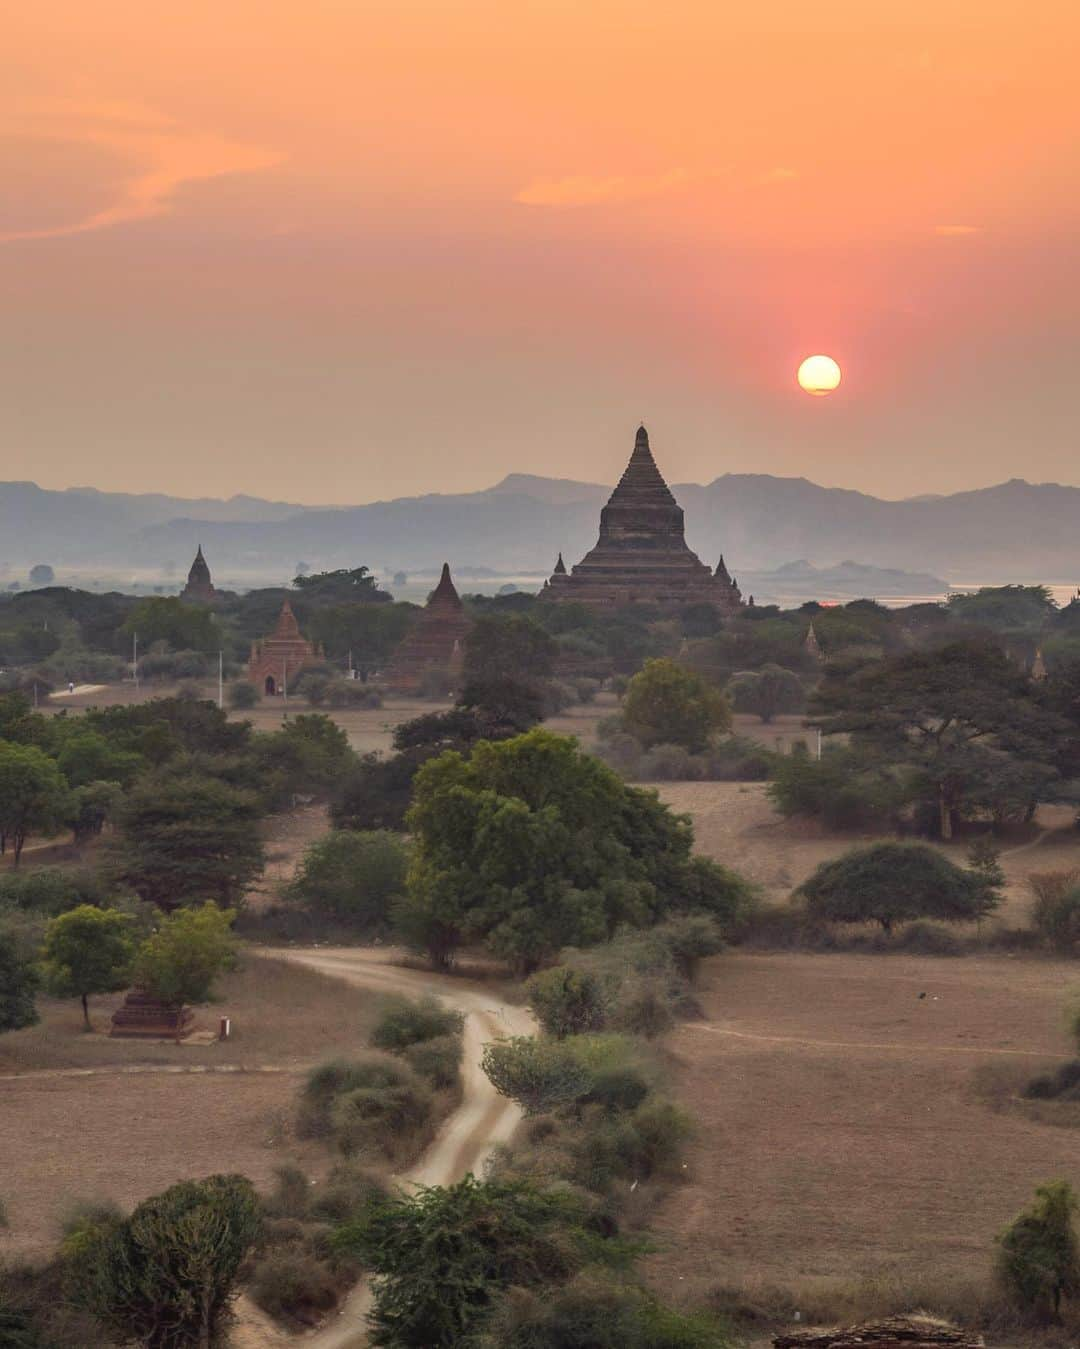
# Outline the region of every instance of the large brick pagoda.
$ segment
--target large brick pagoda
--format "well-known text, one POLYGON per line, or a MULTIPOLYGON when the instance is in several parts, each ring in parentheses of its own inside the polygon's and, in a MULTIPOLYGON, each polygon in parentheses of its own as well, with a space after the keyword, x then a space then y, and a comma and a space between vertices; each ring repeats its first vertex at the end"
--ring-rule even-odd
POLYGON ((576 602, 597 607, 613 607, 636 602, 671 607, 708 602, 726 614, 742 608, 741 593, 721 559, 715 572, 691 551, 685 541, 684 515, 654 462, 646 429, 640 426, 626 470, 601 513, 598 544, 567 573, 561 557, 540 595, 547 600, 576 602))
POLYGON ((464 665, 464 641, 472 625, 452 580, 448 563, 444 563, 438 586, 430 593, 425 607, 412 629, 397 648, 380 682, 397 692, 418 692, 432 679, 445 681, 445 692, 450 692, 464 665))
POLYGON ((218 595, 212 581, 211 574, 200 544, 189 572, 187 582, 180 595, 181 600, 198 603, 213 603, 218 595))

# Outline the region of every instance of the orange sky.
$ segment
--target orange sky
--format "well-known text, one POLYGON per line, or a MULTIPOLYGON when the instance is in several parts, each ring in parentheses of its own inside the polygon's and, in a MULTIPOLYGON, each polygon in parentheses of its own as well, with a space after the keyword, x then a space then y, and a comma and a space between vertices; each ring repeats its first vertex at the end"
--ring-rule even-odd
POLYGON ((706 481, 727 470, 795 474, 890 495, 949 490, 1017 476, 1078 482, 1074 409, 1080 299, 1080 98, 1076 84, 1080 13, 1075 4, 987 0, 762 0, 737 7, 710 0, 306 0, 196 0, 178 7, 138 0, 48 0, 7 14, 0 66, 0 446, 0 478, 191 494, 248 491, 302 501, 354 500, 487 485, 511 469, 611 481, 644 417, 669 477, 706 481), (846 382, 832 399, 807 399, 792 383, 799 359, 820 349, 841 360, 846 382))

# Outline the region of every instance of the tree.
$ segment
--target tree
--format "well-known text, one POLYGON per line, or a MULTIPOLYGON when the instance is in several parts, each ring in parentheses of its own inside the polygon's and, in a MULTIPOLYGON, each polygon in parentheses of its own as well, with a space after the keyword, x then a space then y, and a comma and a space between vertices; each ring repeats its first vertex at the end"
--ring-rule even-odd
POLYGON ((33 964, 20 950, 17 944, 8 933, 0 930, 0 1032, 18 1030, 36 1024, 38 1017, 35 1004, 35 994, 38 984, 38 978, 33 964))
POLYGON ((549 1284, 568 1278, 583 1261, 582 1209, 568 1193, 541 1192, 522 1182, 479 1181, 471 1175, 449 1187, 421 1187, 415 1196, 391 1199, 371 1207, 363 1217, 345 1225, 334 1236, 336 1246, 360 1257, 377 1275, 371 1342, 386 1349, 446 1349, 466 1343, 477 1331, 494 1298, 506 1288, 549 1284))
POLYGON ((1024 1309, 1059 1319, 1062 1299, 1080 1294, 1080 1249, 1074 1224, 1078 1201, 1067 1181, 1057 1180, 1037 1188, 1033 1205, 1013 1221, 999 1237, 998 1276, 1005 1289, 1016 1303, 1024 1309))
POLYGON ((133 1342, 151 1349, 211 1349, 224 1344, 228 1309, 241 1264, 258 1235, 260 1223, 257 1195, 248 1179, 235 1175, 216 1175, 200 1181, 187 1180, 138 1205, 127 1219, 107 1216, 70 1231, 62 1249, 73 1299, 99 1316, 121 1343, 133 1342))
POLYGON ((326 572, 299 574, 294 577, 292 584, 307 600, 322 604, 344 601, 358 601, 364 603, 390 603, 393 597, 387 592, 379 590, 376 578, 365 565, 351 569, 344 568, 326 572))
POLYGON ((73 831, 75 844, 80 844, 90 837, 101 834, 105 824, 116 814, 124 798, 123 789, 119 783, 111 781, 92 781, 73 790, 69 795, 66 821, 73 831))
POLYGON ((142 779, 133 788, 117 818, 118 833, 111 848, 117 878, 126 881, 144 899, 167 911, 196 900, 213 898, 224 906, 242 899, 244 890, 262 870, 264 855, 259 830, 259 810, 256 797, 215 778, 192 772, 173 776, 162 772, 142 779))
POLYGON ((430 748, 421 747, 396 754, 383 759, 373 752, 360 757, 343 774, 336 785, 330 811, 332 822, 337 829, 404 831, 406 817, 412 798, 413 779, 419 767, 438 753, 430 748))
POLYGON ((622 716, 624 728, 645 747, 660 744, 678 744, 692 752, 704 750, 711 736, 730 727, 730 709, 722 693, 696 673, 666 658, 648 660, 641 670, 630 680, 623 703, 622 716))
POLYGON ((212 611, 204 605, 189 604, 175 596, 148 598, 139 603, 124 623, 123 630, 130 636, 136 636, 146 650, 155 642, 165 642, 175 650, 189 650, 203 652, 216 652, 221 646, 220 629, 212 611))
POLYGON ((445 961, 461 938, 474 938, 527 974, 564 944, 589 945, 610 936, 619 924, 648 925, 672 907, 684 907, 692 836, 687 819, 672 815, 653 794, 627 787, 609 767, 582 752, 575 741, 537 729, 503 742, 479 742, 467 761, 451 750, 428 762, 418 770, 408 821, 417 843, 402 920, 413 944, 427 931, 429 953, 445 961))
POLYGON ((33 831, 45 833, 55 830, 63 818, 67 797, 67 785, 56 763, 36 746, 0 742, 0 852, 10 841, 14 850, 15 865, 19 863, 27 836, 33 831))
POLYGON ((769 663, 757 671, 745 671, 733 675, 728 685, 735 711, 757 715, 763 723, 770 723, 777 714, 801 712, 805 701, 803 687, 797 675, 781 666, 769 663))
POLYGON ((56 578, 53 567, 48 564, 37 564, 31 567, 29 574, 30 584, 36 587, 42 587, 51 586, 56 578))
POLYGON ((400 836, 390 831, 336 830, 309 846, 289 887, 289 897, 304 904, 309 908, 350 924, 360 933, 374 935, 384 932, 389 922, 392 903, 405 892, 408 852, 400 836))
POLYGON ((965 640, 932 650, 920 650, 869 663, 845 674, 828 674, 817 692, 814 711, 824 734, 848 733, 854 746, 872 750, 887 763, 908 766, 918 774, 939 815, 941 837, 951 838, 955 819, 969 790, 981 786, 992 764, 1009 760, 1052 762, 1052 747, 1063 726, 1044 704, 1028 676, 995 643, 965 640))
POLYGON ((89 995, 119 991, 129 986, 131 966, 135 951, 131 919, 125 914, 88 905, 82 905, 52 919, 46 926, 43 949, 43 971, 48 989, 55 997, 80 997, 86 1030, 91 1028, 88 1005, 89 995))
MULTIPOLYGON (((357 671, 362 681, 366 681, 371 673, 385 666, 391 654, 403 639, 415 620, 418 611, 412 604, 380 603, 363 600, 314 610, 308 622, 308 627, 312 640, 323 646, 329 659, 342 662, 351 658, 352 668, 357 671)), ((386 592, 376 591, 377 597, 389 601, 391 597, 386 592)))
POLYGON ((284 791, 288 794, 304 793, 322 795, 332 791, 357 759, 349 744, 347 735, 331 718, 319 712, 294 716, 281 730, 255 737, 254 751, 266 775, 279 777, 284 791))
POLYGON ((488 1043, 484 1048, 481 1067, 497 1091, 515 1102, 530 1116, 572 1103, 588 1093, 596 1078, 596 1070, 589 1060, 586 1037, 558 1040, 521 1036, 488 1043))
POLYGON ((557 648, 554 639, 534 620, 522 614, 483 614, 476 620, 465 642, 465 668, 459 702, 463 707, 475 710, 495 725, 514 731, 524 731, 541 720, 544 714, 545 691, 553 671, 557 648))
POLYGON ((808 912, 816 918, 837 922, 879 922, 887 934, 897 922, 923 918, 965 922, 982 918, 996 906, 1000 898, 983 874, 962 870, 930 846, 912 843, 881 843, 851 850, 819 866, 797 892, 806 900, 808 912))
POLYGON ((99 732, 83 729, 80 722, 72 723, 72 731, 61 739, 57 755, 58 767, 72 788, 77 788, 92 782, 110 781, 126 787, 146 764, 141 755, 115 747, 99 732))
POLYGON ((236 962, 235 942, 231 932, 234 914, 209 902, 198 908, 180 910, 166 918, 155 933, 138 949, 134 966, 134 978, 138 985, 163 1002, 174 1005, 205 1002, 211 997, 214 983, 219 975, 233 968, 236 962))

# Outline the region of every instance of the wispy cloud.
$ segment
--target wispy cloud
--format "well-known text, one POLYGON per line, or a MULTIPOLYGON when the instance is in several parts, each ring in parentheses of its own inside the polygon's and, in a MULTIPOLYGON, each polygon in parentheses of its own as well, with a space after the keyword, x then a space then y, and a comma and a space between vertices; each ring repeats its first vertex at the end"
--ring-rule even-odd
POLYGON ((552 179, 538 179, 518 191, 513 198, 515 202, 526 205, 568 208, 626 202, 656 196, 684 186, 689 180, 689 175, 681 168, 656 175, 621 175, 605 177, 583 175, 552 179))
POLYGON ((970 224, 939 224, 934 227, 934 234, 943 237, 959 237, 979 234, 983 232, 983 227, 970 224))
POLYGON ((6 130, 30 139, 59 140, 107 149, 131 164, 130 176, 123 181, 111 202, 96 211, 62 224, 0 233, 0 243, 64 237, 164 215, 172 208, 177 192, 187 184, 237 174, 254 173, 274 166, 283 158, 274 151, 229 140, 221 136, 188 130, 172 119, 145 105, 117 102, 87 104, 41 103, 26 107, 6 123, 6 130))

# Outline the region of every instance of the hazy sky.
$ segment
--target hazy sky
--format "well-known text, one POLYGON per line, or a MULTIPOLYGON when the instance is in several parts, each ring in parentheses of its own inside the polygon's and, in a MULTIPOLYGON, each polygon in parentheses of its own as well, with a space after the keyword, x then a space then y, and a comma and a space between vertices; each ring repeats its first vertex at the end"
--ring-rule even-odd
POLYGON ((669 479, 708 481, 726 471, 765 471, 897 496, 987 484, 1013 476, 1080 483, 1076 413, 1080 323, 1080 14, 1074 0, 753 0, 185 0, 42 0, 6 7, 0 67, 0 478, 216 496, 241 491, 315 503, 476 488, 515 470, 611 482, 621 470, 642 417, 669 479), (846 375, 839 394, 812 400, 793 385, 798 360, 816 350, 836 356, 846 375))

